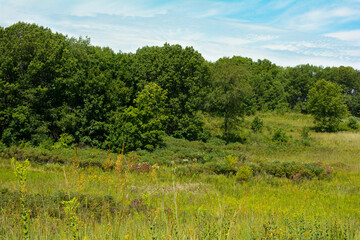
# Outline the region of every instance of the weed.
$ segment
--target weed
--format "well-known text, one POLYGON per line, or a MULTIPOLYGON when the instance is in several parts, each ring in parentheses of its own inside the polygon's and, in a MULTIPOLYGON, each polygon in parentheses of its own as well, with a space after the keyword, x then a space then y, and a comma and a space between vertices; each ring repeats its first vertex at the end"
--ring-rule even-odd
POLYGON ((30 212, 27 210, 26 205, 26 194, 27 188, 26 184, 28 172, 28 170, 30 166, 30 162, 27 160, 24 161, 24 163, 21 163, 12 158, 11 162, 13 166, 16 177, 20 191, 20 198, 22 213, 21 213, 23 228, 23 239, 29 240, 28 239, 30 238, 29 234, 30 216, 29 217, 30 212))
POLYGON ((63 201, 62 204, 64 205, 64 209, 66 217, 67 227, 67 234, 72 236, 72 238, 73 240, 77 240, 78 238, 78 222, 79 220, 76 211, 79 205, 78 200, 75 198, 72 199, 68 201, 63 201))

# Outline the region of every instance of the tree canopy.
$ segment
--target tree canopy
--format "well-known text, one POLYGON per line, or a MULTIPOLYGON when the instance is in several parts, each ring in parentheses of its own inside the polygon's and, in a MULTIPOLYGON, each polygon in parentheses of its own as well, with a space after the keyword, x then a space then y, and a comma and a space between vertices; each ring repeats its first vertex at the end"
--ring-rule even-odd
POLYGON ((337 83, 333 83, 325 80, 319 80, 310 90, 308 96, 309 101, 308 106, 309 112, 314 116, 316 127, 318 131, 336 131, 338 127, 340 120, 345 117, 348 113, 347 107, 345 103, 345 99, 342 94, 343 90, 337 83))
POLYGON ((241 66, 231 59, 226 58, 222 58, 215 63, 212 69, 212 81, 211 90, 208 96, 208 101, 207 103, 209 111, 218 115, 224 118, 224 138, 228 143, 231 139, 231 131, 236 125, 237 118, 243 116, 247 109, 247 101, 251 95, 251 88, 246 79, 247 71, 241 66))
POLYGON ((166 134, 191 140, 206 140, 207 136, 203 129, 203 120, 198 112, 210 112, 224 117, 224 137, 229 140, 231 131, 236 132, 233 124, 238 117, 258 111, 292 111, 313 112, 313 108, 306 108, 307 102, 314 97, 315 91, 323 91, 319 86, 310 91, 322 79, 340 86, 334 95, 341 103, 346 104, 353 116, 360 116, 360 71, 349 67, 319 67, 310 65, 282 68, 265 59, 254 61, 250 58, 237 56, 220 59, 214 63, 206 61, 194 48, 167 44, 160 46, 139 48, 135 53, 116 53, 111 49, 91 45, 89 38, 72 38, 37 25, 20 22, 5 28, 0 28, 0 141, 8 145, 15 143, 26 142, 37 145, 47 141, 54 142, 67 136, 77 142, 106 149, 110 143, 117 149, 124 142, 130 149, 143 148, 151 149, 161 144, 161 135, 166 134), (154 109, 150 103, 155 101, 158 106, 154 109))

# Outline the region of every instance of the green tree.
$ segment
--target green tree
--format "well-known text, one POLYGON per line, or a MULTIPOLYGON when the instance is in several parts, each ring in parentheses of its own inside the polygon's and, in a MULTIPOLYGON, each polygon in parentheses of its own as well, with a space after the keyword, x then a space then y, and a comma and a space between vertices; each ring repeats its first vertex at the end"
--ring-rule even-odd
POLYGON ((202 107, 206 87, 208 83, 210 73, 208 64, 202 56, 191 47, 182 48, 180 45, 172 45, 166 44, 161 47, 144 47, 138 50, 133 56, 132 70, 133 74, 133 78, 132 83, 135 89, 134 93, 141 90, 144 86, 150 82, 154 82, 163 89, 167 90, 167 108, 166 110, 168 117, 165 128, 166 133, 178 137, 183 137, 190 140, 194 140, 198 139, 202 132, 202 122, 196 115, 197 111, 202 107))
POLYGON ((120 152, 124 143, 126 151, 137 150, 135 149, 142 148, 152 150, 162 142, 162 136, 164 133, 164 127, 167 117, 164 113, 165 111, 165 106, 167 91, 162 89, 161 87, 154 83, 148 83, 141 92, 138 93, 136 98, 134 101, 134 106, 131 106, 122 111, 115 114, 112 119, 108 139, 108 143, 111 144, 113 150, 120 152))
POLYGON ((62 77, 63 59, 63 55, 66 42, 66 37, 60 34, 54 34, 49 29, 38 26, 34 24, 28 24, 20 22, 2 30, 0 34, 0 80, 0 92, 5 94, 0 94, 0 118, 2 122, 0 125, 0 133, 3 138, 9 139, 10 135, 13 142, 24 140, 30 140, 33 135, 45 135, 49 134, 49 122, 52 122, 50 111, 53 102, 57 101, 53 94, 54 84, 54 79, 62 77), (22 111, 18 109, 25 109, 26 118, 22 117, 22 111))
POLYGON ((296 107, 300 109, 297 109, 303 112, 306 112, 306 108, 304 103, 307 101, 307 96, 309 91, 318 79, 317 78, 321 69, 321 68, 307 64, 308 65, 299 65, 295 67, 287 67, 284 73, 284 77, 287 81, 285 85, 285 90, 287 94, 288 102, 291 109, 293 109, 296 107))
POLYGON ((352 95, 350 99, 349 97, 347 103, 348 101, 349 110, 353 116, 360 117, 360 92, 359 92, 353 96, 352 95))
POLYGON ((318 131, 337 131, 339 123, 341 119, 347 116, 348 112, 347 107, 345 103, 345 99, 343 95, 343 90, 338 84, 334 83, 324 80, 319 80, 310 90, 308 96, 308 109, 310 113, 314 116, 316 127, 318 131))
POLYGON ((360 71, 356 70, 355 70, 351 67, 347 67, 342 66, 338 67, 328 67, 324 69, 321 73, 321 77, 329 81, 334 82, 340 85, 343 89, 344 93, 348 94, 349 95, 353 95, 359 92, 360 88, 360 71))
POLYGON ((238 119, 244 115, 247 109, 247 101, 248 101, 252 91, 250 85, 247 83, 246 78, 247 71, 243 67, 239 66, 236 62, 228 58, 219 59, 213 66, 212 73, 211 90, 208 95, 208 99, 207 108, 213 113, 224 118, 224 133, 223 137, 227 142, 231 141, 233 130, 235 130, 238 123, 238 119))

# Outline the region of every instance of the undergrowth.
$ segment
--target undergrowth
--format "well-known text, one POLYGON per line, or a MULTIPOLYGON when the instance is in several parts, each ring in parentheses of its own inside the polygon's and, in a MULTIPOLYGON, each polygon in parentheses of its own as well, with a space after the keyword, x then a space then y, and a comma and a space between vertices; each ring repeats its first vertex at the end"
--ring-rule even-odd
POLYGON ((246 144, 234 143, 227 144, 219 138, 213 137, 206 142, 189 141, 167 137, 164 146, 151 152, 139 150, 128 154, 99 150, 88 147, 69 146, 56 148, 48 147, 33 147, 25 144, 2 149, 0 161, 0 239, 22 239, 28 236, 32 239, 259 239, 359 239, 360 212, 358 212, 360 172, 358 161, 354 160, 359 154, 358 145, 360 138, 357 132, 328 134, 312 132, 309 119, 301 115, 290 114, 282 116, 267 114, 259 114, 263 122, 262 131, 251 129, 252 118, 245 119, 243 135, 247 138, 246 144), (27 167, 24 175, 15 175, 10 160, 14 156, 19 167, 27 167), (286 135, 287 141, 274 141, 273 137, 279 129, 286 135), (26 181, 17 181, 26 175, 26 181), (26 158, 31 162, 31 166, 26 163, 26 158))

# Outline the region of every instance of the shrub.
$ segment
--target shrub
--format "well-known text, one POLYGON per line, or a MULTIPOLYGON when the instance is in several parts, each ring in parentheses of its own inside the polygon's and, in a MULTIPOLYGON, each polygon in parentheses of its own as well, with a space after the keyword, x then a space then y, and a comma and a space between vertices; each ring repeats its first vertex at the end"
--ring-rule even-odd
POLYGON ((223 136, 223 140, 227 141, 226 142, 226 144, 239 142, 240 143, 245 143, 247 141, 247 137, 245 136, 243 131, 240 129, 232 129, 230 132, 230 129, 227 133, 227 135, 225 139, 223 136))
POLYGON ((276 143, 284 143, 288 142, 288 137, 285 132, 283 132, 282 128, 278 128, 280 129, 277 129, 274 133, 272 137, 272 141, 276 143))
POLYGON ((308 127, 304 127, 301 131, 301 137, 304 139, 309 138, 309 133, 310 129, 308 127))
POLYGON ((66 133, 62 133, 64 134, 61 134, 59 139, 58 140, 53 146, 54 149, 65 148, 69 147, 74 141, 74 137, 71 135, 66 133))
POLYGON ((252 122, 251 125, 251 129, 255 132, 262 132, 263 125, 264 125, 262 120, 257 116, 256 116, 252 122))
POLYGON ((132 172, 141 173, 146 173, 150 172, 153 168, 150 164, 146 163, 136 163, 131 165, 131 170, 132 172))
POLYGON ((231 155, 229 155, 225 157, 224 156, 223 160, 215 162, 210 162, 206 164, 206 166, 208 169, 208 170, 217 174, 226 174, 224 175, 235 174, 237 171, 238 159, 239 158, 231 155))
POLYGON ((3 152, 4 149, 6 149, 6 145, 2 142, 0 140, 0 153, 3 152))
POLYGON ((309 132, 311 130, 307 127, 304 127, 301 131, 301 140, 302 144, 306 146, 310 146, 311 140, 309 132))
POLYGON ((191 176, 198 175, 198 174, 206 172, 205 170, 206 170, 203 164, 195 164, 191 165, 177 166, 174 171, 177 176, 191 176))
POLYGON ((274 161, 269 163, 261 163, 260 165, 263 170, 268 174, 272 175, 276 177, 285 177, 291 179, 307 178, 310 179, 314 177, 318 177, 320 178, 332 173, 332 169, 328 167, 324 168, 321 163, 307 163, 285 162, 274 161))
POLYGON ((245 181, 249 179, 253 174, 253 171, 251 167, 246 165, 242 166, 238 169, 238 170, 235 176, 235 178, 239 181, 245 181))
POLYGON ((348 119, 347 125, 350 129, 357 130, 359 128, 359 124, 357 120, 353 117, 352 117, 348 119))

